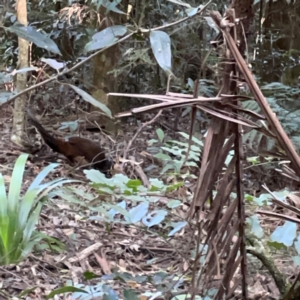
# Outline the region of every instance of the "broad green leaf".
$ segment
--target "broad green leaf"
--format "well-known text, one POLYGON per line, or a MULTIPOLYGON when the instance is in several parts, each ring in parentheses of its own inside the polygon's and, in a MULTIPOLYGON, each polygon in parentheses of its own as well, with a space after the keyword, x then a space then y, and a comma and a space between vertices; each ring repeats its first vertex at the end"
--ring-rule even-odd
POLYGON ((161 152, 154 155, 154 157, 158 159, 166 161, 170 161, 172 160, 170 156, 161 152))
POLYGON ((174 169, 174 164, 172 163, 167 163, 161 171, 161 174, 164 174, 168 171, 174 169))
POLYGON ((266 205, 270 205, 271 204, 270 199, 271 197, 269 193, 262 193, 257 199, 256 197, 253 199, 256 204, 260 206, 266 205))
POLYGON ((148 227, 149 227, 160 224, 165 218, 166 214, 167 216, 167 211, 163 210, 155 210, 151 212, 144 217, 143 218, 142 222, 148 227))
POLYGON ((155 57, 160 67, 168 74, 172 73, 171 68, 172 70, 171 59, 171 41, 169 35, 163 31, 151 31, 150 34, 150 41, 152 50, 155 57))
POLYGON ((279 243, 275 241, 274 242, 270 241, 267 242, 267 243, 269 247, 272 247, 277 250, 286 249, 288 248, 282 243, 279 243))
MULTIPOLYGON (((130 218, 130 214, 129 213, 126 209, 127 208, 122 206, 124 205, 110 205, 108 206, 112 207, 113 211, 116 211, 114 212, 119 213, 123 215, 125 219, 126 219, 130 218)), ((112 216, 111 211, 106 211, 105 215, 112 216)))
POLYGON ((184 152, 184 149, 181 149, 176 146, 171 147, 173 148, 163 147, 160 148, 163 150, 169 152, 175 156, 179 156, 186 155, 182 152, 184 152))
POLYGON ((188 16, 191 17, 197 14, 198 10, 198 7, 190 7, 192 8, 187 8, 185 11, 188 16))
POLYGON ((168 186, 167 188, 167 192, 171 192, 175 190, 184 185, 184 182, 179 182, 168 186))
POLYGON ((183 228, 185 225, 186 227, 187 222, 185 221, 181 221, 183 222, 172 222, 173 231, 172 229, 169 234, 168 235, 168 236, 172 236, 177 232, 183 228))
MULTIPOLYGON (((151 184, 152 188, 153 186, 156 190, 162 190, 166 189, 166 187, 163 181, 157 178, 150 178, 149 180, 151 184)), ((150 190, 154 191, 152 189, 150 190)))
POLYGON ((20 24, 16 24, 9 27, 6 27, 6 31, 7 30, 16 34, 21 38, 33 43, 37 46, 51 52, 56 54, 61 55, 60 51, 54 41, 47 36, 37 31, 34 27, 28 26, 24 26, 20 24))
POLYGON ((55 59, 41 58, 41 61, 46 63, 48 65, 54 69, 58 72, 60 72, 58 71, 66 66, 66 64, 65 63, 59 62, 56 60, 55 59))
POLYGON ((95 34, 94 35, 91 42, 87 43, 84 49, 85 52, 88 52, 101 49, 101 48, 108 47, 115 43, 119 38, 120 37, 126 34, 127 30, 128 29, 124 26, 120 25, 114 25, 116 26, 109 27, 95 34))
POLYGON ((296 223, 288 221, 286 221, 283 226, 278 226, 271 235, 270 237, 272 241, 284 244, 285 246, 290 247, 293 243, 296 237, 297 227, 296 223))
MULTIPOLYGON (((119 211, 113 208, 116 206, 113 205, 109 212, 109 213, 112 217, 113 219, 114 217, 119 211)), ((126 202, 124 201, 121 202, 116 205, 117 208, 120 207, 125 210, 126 206, 126 202)))
POLYGON ((142 182, 138 179, 132 180, 134 179, 130 179, 126 184, 127 187, 130 188, 137 190, 138 187, 142 186, 142 182))
POLYGON ((122 174, 117 174, 111 178, 106 178, 104 174, 97 170, 90 169, 92 170, 83 170, 86 175, 87 179, 88 179, 96 184, 92 184, 95 188, 99 188, 99 189, 103 187, 109 188, 111 189, 110 193, 112 193, 116 186, 119 190, 123 192, 129 188, 125 185, 129 180, 130 179, 126 176, 122 174))
POLYGON ((113 1, 104 1, 102 2, 102 6, 106 7, 107 8, 107 12, 106 13, 108 13, 110 11, 112 11, 116 13, 123 14, 127 14, 125 13, 116 7, 121 1, 122 0, 115 0, 113 1))
POLYGON ((142 203, 137 206, 131 209, 129 212, 130 221, 133 223, 136 223, 140 221, 146 214, 148 210, 149 206, 149 204, 147 203, 142 203))
POLYGON ((108 117, 112 118, 112 114, 110 109, 105 105, 99 101, 94 98, 90 95, 81 89, 73 85, 69 84, 70 87, 86 101, 93 105, 94 106, 102 110, 108 117))
POLYGON ((183 203, 179 200, 171 199, 173 200, 168 201, 167 206, 172 209, 177 207, 181 205, 183 203))
MULTIPOLYGON (((203 147, 204 145, 202 141, 193 136, 192 139, 192 141, 196 143, 200 146, 203 147)), ((189 139, 189 134, 188 134, 184 132, 178 132, 179 134, 185 138, 186 138, 187 142, 189 139)))
POLYGON ((59 126, 59 130, 68 129, 73 133, 74 132, 78 129, 79 123, 77 119, 76 121, 64 122, 60 123, 63 125, 60 127, 59 126))
POLYGON ((246 219, 246 221, 251 227, 251 229, 253 233, 257 238, 261 239, 263 237, 264 233, 264 232, 260 224, 260 222, 257 215, 254 215, 246 219))

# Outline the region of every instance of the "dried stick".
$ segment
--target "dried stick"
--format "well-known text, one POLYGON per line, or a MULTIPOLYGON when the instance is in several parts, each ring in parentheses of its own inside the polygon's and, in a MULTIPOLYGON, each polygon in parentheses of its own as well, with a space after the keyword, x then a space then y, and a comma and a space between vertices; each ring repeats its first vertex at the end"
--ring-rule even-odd
POLYGON ((123 158, 126 159, 127 155, 127 153, 131 147, 132 145, 132 144, 142 130, 147 126, 151 124, 156 121, 158 117, 162 114, 162 110, 160 110, 156 115, 154 118, 147 122, 143 123, 139 129, 137 131, 133 137, 129 142, 124 152, 123 158))

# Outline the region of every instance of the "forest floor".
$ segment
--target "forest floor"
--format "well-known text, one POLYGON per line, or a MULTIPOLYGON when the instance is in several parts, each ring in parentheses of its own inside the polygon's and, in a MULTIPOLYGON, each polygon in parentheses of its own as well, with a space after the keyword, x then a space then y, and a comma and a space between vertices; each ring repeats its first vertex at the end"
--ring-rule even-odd
MULTIPOLYGON (((58 197, 53 198, 45 204, 37 229, 49 236, 57 238, 65 247, 63 251, 58 245, 53 244, 51 248, 42 245, 24 261, 19 264, 0 269, 2 280, 0 294, 0 299, 7 299, 25 292, 30 299, 43 299, 51 292, 68 284, 79 287, 93 286, 93 292, 96 297, 103 288, 103 284, 111 286, 117 294, 122 295, 125 289, 134 289, 139 295, 146 292, 155 294, 158 285, 163 290, 167 290, 172 279, 162 276, 151 283, 143 277, 164 272, 178 276, 174 282, 181 282, 176 290, 184 290, 187 286, 180 277, 188 271, 192 252, 195 247, 193 238, 194 232, 186 228, 175 238, 168 239, 158 233, 154 234, 138 226, 130 226, 119 223, 105 223, 92 218, 95 213, 90 210, 90 206, 83 204, 87 201, 97 203, 102 200, 89 185, 82 170, 72 168, 64 158, 53 154, 47 146, 38 154, 28 160, 24 180, 24 191, 44 167, 53 162, 62 163, 51 175, 48 179, 67 177, 82 180, 83 183, 71 185, 83 197, 74 198, 68 202, 58 197), (105 282, 98 277, 106 275, 105 282), (118 277, 113 278, 112 273, 118 277)), ((6 183, 9 184, 13 166, 17 158, 23 151, 10 141, 12 125, 12 109, 9 105, 0 111, 0 127, 2 134, 0 145, 0 167, 6 183)), ((154 162, 142 155, 147 149, 149 140, 158 138, 155 131, 158 127, 163 128, 166 134, 175 138, 179 138, 174 131, 165 127, 173 122, 175 117, 168 111, 168 121, 165 116, 161 119, 165 122, 155 123, 145 128, 134 141, 129 154, 134 156, 137 162, 143 160, 143 169, 148 168, 148 176, 159 177, 159 169, 154 162)), ((249 284, 252 288, 252 294, 261 295, 269 293, 270 298, 278 299, 278 293, 273 281, 264 269, 259 271, 261 264, 251 258, 250 263, 250 271, 249 284)), ((101 142, 112 152, 114 157, 118 156, 133 137, 139 126, 137 121, 129 119, 126 123, 121 123, 117 137, 101 136, 101 142)), ((286 274, 294 273, 295 269, 291 261, 287 261, 281 254, 276 262, 286 274)), ((46 115, 41 122, 46 128, 57 128, 51 132, 57 132, 60 123, 59 119, 46 115)), ((81 136, 95 140, 99 140, 100 132, 81 131, 81 136)), ((182 199, 189 197, 186 190, 179 189, 173 193, 173 198, 182 199)), ((178 125, 178 129, 188 133, 189 121, 188 116, 178 125)), ((265 217, 260 221, 267 225, 266 230, 272 230, 272 225, 275 221, 265 217)), ((189 209, 188 205, 181 205, 179 213, 183 219, 189 209)), ((165 203, 169 200, 165 198, 160 200, 165 203)), ((153 116, 149 114, 148 121, 153 116)), ((63 122, 67 121, 64 117, 63 122)))

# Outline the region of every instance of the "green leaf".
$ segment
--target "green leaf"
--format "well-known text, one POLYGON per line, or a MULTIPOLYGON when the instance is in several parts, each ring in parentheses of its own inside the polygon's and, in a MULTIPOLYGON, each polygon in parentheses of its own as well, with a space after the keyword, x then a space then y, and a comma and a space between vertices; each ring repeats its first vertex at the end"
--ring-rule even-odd
POLYGON ((172 222, 173 231, 172 229, 169 234, 168 235, 168 236, 172 236, 177 232, 183 228, 185 225, 186 227, 187 222, 185 221, 181 221, 183 222, 172 222))
POLYGON ((195 8, 191 7, 192 8, 187 8, 185 11, 188 16, 191 17, 197 14, 198 11, 198 7, 195 8))
POLYGON ((166 151, 169 152, 175 156, 183 156, 184 149, 180 149, 179 147, 175 146, 171 147, 173 148, 163 147, 161 147, 161 149, 166 151))
POLYGON ((66 64, 61 62, 56 61, 58 60, 46 58, 41 58, 41 61, 45 63, 54 69, 55 69, 58 73, 60 69, 64 68, 66 64))
MULTIPOLYGON (((7 217, 7 213, 8 203, 5 186, 5 182, 3 177, 1 173, 0 174, 0 221, 1 223, 1 218, 7 217)), ((1 229, 1 225, 0 227, 1 229)))
POLYGON ((103 300, 117 300, 119 299, 117 294, 116 293, 116 292, 111 289, 107 292, 109 293, 107 293, 103 296, 103 300))
POLYGON ((155 210, 151 212, 144 217, 143 218, 142 222, 148 227, 149 227, 160 224, 165 218, 166 214, 167 216, 167 211, 163 210, 155 210))
MULTIPOLYGON (((192 139, 192 141, 199 145, 199 146, 204 147, 204 145, 202 141, 193 136, 192 139)), ((184 132, 177 132, 184 137, 188 142, 189 139, 189 134, 188 134, 184 132)))
POLYGON ((24 172, 27 159, 29 155, 27 154, 21 154, 18 158, 15 164, 13 171, 9 189, 8 200, 9 200, 8 207, 9 210, 13 210, 15 211, 17 206, 19 202, 19 196, 20 194, 23 177, 24 172))
POLYGON ((287 247, 282 243, 268 241, 267 243, 269 247, 272 247, 276 249, 276 250, 287 249, 287 247))
POLYGON ((294 239, 295 241, 297 231, 297 227, 296 223, 288 221, 286 221, 283 226, 278 226, 271 235, 270 237, 273 242, 276 242, 281 243, 288 247, 290 247, 293 243, 294 239))
POLYGON ((180 200, 171 199, 173 200, 168 201, 167 206, 172 209, 173 209, 180 206, 182 203, 180 200))
MULTIPOLYGON (((116 213, 119 213, 123 215, 126 220, 128 220, 130 219, 130 215, 128 211, 126 210, 126 206, 124 208, 124 205, 108 205, 113 209, 105 213, 108 217, 109 216, 112 220, 116 213)), ((124 203, 126 204, 126 202, 124 203)))
POLYGON ((23 240, 25 244, 29 241, 31 237, 35 227, 38 221, 39 217, 43 204, 40 200, 35 210, 31 213, 29 218, 28 219, 26 226, 23 232, 23 240))
POLYGON ((129 211, 130 220, 132 223, 136 223, 140 221, 146 214, 148 210, 149 206, 149 204, 147 203, 142 203, 137 206, 133 208, 129 211))
POLYGON ((147 141, 147 144, 150 146, 158 142, 159 141, 155 139, 151 139, 147 141))
POLYGON ((127 30, 128 29, 124 26, 120 25, 116 25, 107 28, 93 35, 92 40, 91 42, 87 43, 83 51, 88 52, 101 49, 105 47, 108 47, 115 43, 119 38, 120 37, 126 34, 127 30))
POLYGON ((92 169, 90 170, 84 170, 85 175, 86 173, 86 178, 95 183, 102 183, 110 185, 108 184, 112 183, 106 178, 104 174, 97 170, 92 169))
POLYGON ((93 105, 94 106, 102 110, 108 117, 112 118, 112 114, 110 109, 105 105, 99 101, 94 98, 90 95, 81 89, 73 85, 69 84, 70 87, 86 101, 93 105))
POLYGON ((129 289, 125 289, 124 292, 124 300, 139 300, 139 298, 135 292, 133 290, 129 289))
POLYGON ((153 53, 159 65, 167 74, 171 74, 172 73, 171 68, 172 70, 171 59, 171 42, 170 38, 168 34, 162 31, 151 31, 150 34, 150 41, 153 53))
POLYGON ((168 170, 170 170, 174 169, 174 164, 172 163, 168 163, 168 165, 167 163, 161 171, 161 174, 165 174, 168 170))
POLYGON ((40 187, 40 191, 42 191, 43 192, 39 194, 36 200, 38 201, 46 195, 47 195, 51 192, 50 191, 59 186, 61 186, 64 184, 78 182, 82 182, 77 180, 73 180, 67 179, 59 178, 57 179, 52 181, 41 186, 40 187))
POLYGON ((49 299, 54 298, 55 295, 58 295, 66 293, 75 292, 83 293, 88 294, 88 292, 83 289, 78 288, 71 286, 64 286, 66 287, 59 288, 53 291, 48 295, 47 294, 46 299, 49 299))
POLYGON ((257 215, 253 215, 252 217, 247 218, 246 222, 251 226, 251 229, 253 233, 257 238, 261 239, 263 237, 264 233, 262 227, 260 226, 260 222, 258 217, 257 215))
POLYGON ((6 27, 6 31, 7 30, 16 34, 21 38, 33 43, 37 46, 51 52, 56 54, 61 55, 61 53, 54 41, 47 36, 39 32, 34 28, 30 26, 24 26, 20 24, 15 24, 9 27, 6 27))
POLYGON ((101 277, 101 276, 98 275, 92 272, 88 271, 84 272, 83 275, 85 280, 90 280, 101 277))
POLYGON ((164 140, 164 133, 162 129, 158 128, 156 131, 156 133, 158 137, 160 142, 162 143, 164 140))
POLYGON ((170 156, 161 152, 156 154, 155 153, 154 157, 161 160, 166 161, 170 161, 172 160, 170 156))
POLYGON ((36 190, 32 190, 26 193, 23 199, 20 204, 19 215, 19 226, 24 227, 27 221, 29 214, 32 209, 36 198, 39 191, 39 189, 34 189, 36 190))
POLYGON ((258 205, 261 206, 265 205, 269 205, 271 204, 270 199, 271 197, 269 193, 262 193, 258 198, 254 198, 254 202, 258 205))
POLYGON ((39 217, 43 205, 43 201, 39 201, 43 196, 46 200, 48 198, 44 196, 48 194, 50 190, 61 184, 75 181, 73 180, 64 180, 60 178, 50 182, 40 185, 39 184, 54 166, 48 167, 39 174, 25 194, 22 200, 21 195, 21 188, 25 166, 28 154, 21 154, 18 158, 15 164, 10 184, 8 198, 4 199, 5 193, 5 188, 2 174, 0 177, 0 192, 2 195, 1 203, 0 228, 0 264, 5 265, 13 263, 17 263, 24 258, 31 252, 33 247, 43 239, 41 235, 37 234, 34 230, 39 217), (9 204, 5 205, 4 201, 9 204))
MULTIPOLYGON (((123 201, 121 202, 116 205, 112 205, 110 210, 109 212, 110 216, 111 214, 112 220, 116 214, 120 212, 123 213, 124 211, 128 212, 124 209, 126 208, 126 203, 127 202, 123 201), (119 210, 119 206, 122 210, 122 211, 119 210)), ((128 215, 129 217, 129 214, 128 215)))
POLYGON ((102 2, 102 6, 106 7, 107 8, 107 12, 106 13, 108 13, 110 11, 112 11, 116 13, 123 14, 127 14, 125 13, 116 7, 121 1, 122 0, 115 0, 113 1, 108 1, 102 2))
POLYGON ((180 182, 176 183, 167 187, 167 192, 171 192, 178 189, 178 188, 183 186, 184 184, 184 182, 180 182))
POLYGON ((151 191, 158 190, 162 190, 166 188, 166 187, 163 181, 157 178, 150 178, 149 180, 151 184, 151 187, 151 191), (156 188, 154 189, 152 189, 152 188, 156 188))
POLYGON ((127 187, 131 188, 136 190, 138 187, 142 186, 142 182, 140 180, 136 179, 134 180, 129 180, 126 184, 127 187))

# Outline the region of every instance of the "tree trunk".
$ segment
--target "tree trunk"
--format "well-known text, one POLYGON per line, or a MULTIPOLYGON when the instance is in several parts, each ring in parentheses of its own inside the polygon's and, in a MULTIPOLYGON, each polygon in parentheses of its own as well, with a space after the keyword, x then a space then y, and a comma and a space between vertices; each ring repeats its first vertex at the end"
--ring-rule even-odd
MULTIPOLYGON (((109 74, 117 65, 119 60, 121 57, 121 52, 119 48, 119 44, 112 47, 96 56, 94 60, 93 83, 93 90, 91 93, 93 97, 102 103, 109 107, 113 114, 119 112, 120 110, 116 97, 111 97, 109 103, 108 100, 107 93, 117 91, 117 79, 113 73, 109 74)), ((108 27, 115 25, 124 24, 126 21, 126 15, 110 12, 105 21, 103 21, 99 30, 100 31, 108 27)), ((106 123, 106 129, 109 131, 116 131, 116 126, 114 122, 109 118, 106 123)), ((122 9, 128 9, 126 4, 127 0, 122 0, 123 5, 122 9)), ((100 13, 103 17, 105 15, 105 11, 101 9, 100 13)), ((91 107, 93 110, 98 108, 91 107)))
MULTIPOLYGON (((14 104, 13 123, 13 134, 11 138, 12 141, 20 146, 23 145, 22 141, 22 137, 24 133, 24 122, 26 99, 26 94, 23 94, 15 100, 14 104)), ((28 67, 28 50, 29 42, 21 38, 18 38, 18 44, 19 48, 18 57, 18 64, 17 69, 21 69, 27 67, 28 67)), ((17 11, 17 18, 20 23, 27 26, 27 11, 26 0, 18 0, 16 9, 17 11)), ((23 73, 18 73, 16 76, 16 90, 19 92, 26 88, 27 80, 27 72, 23 73)))

